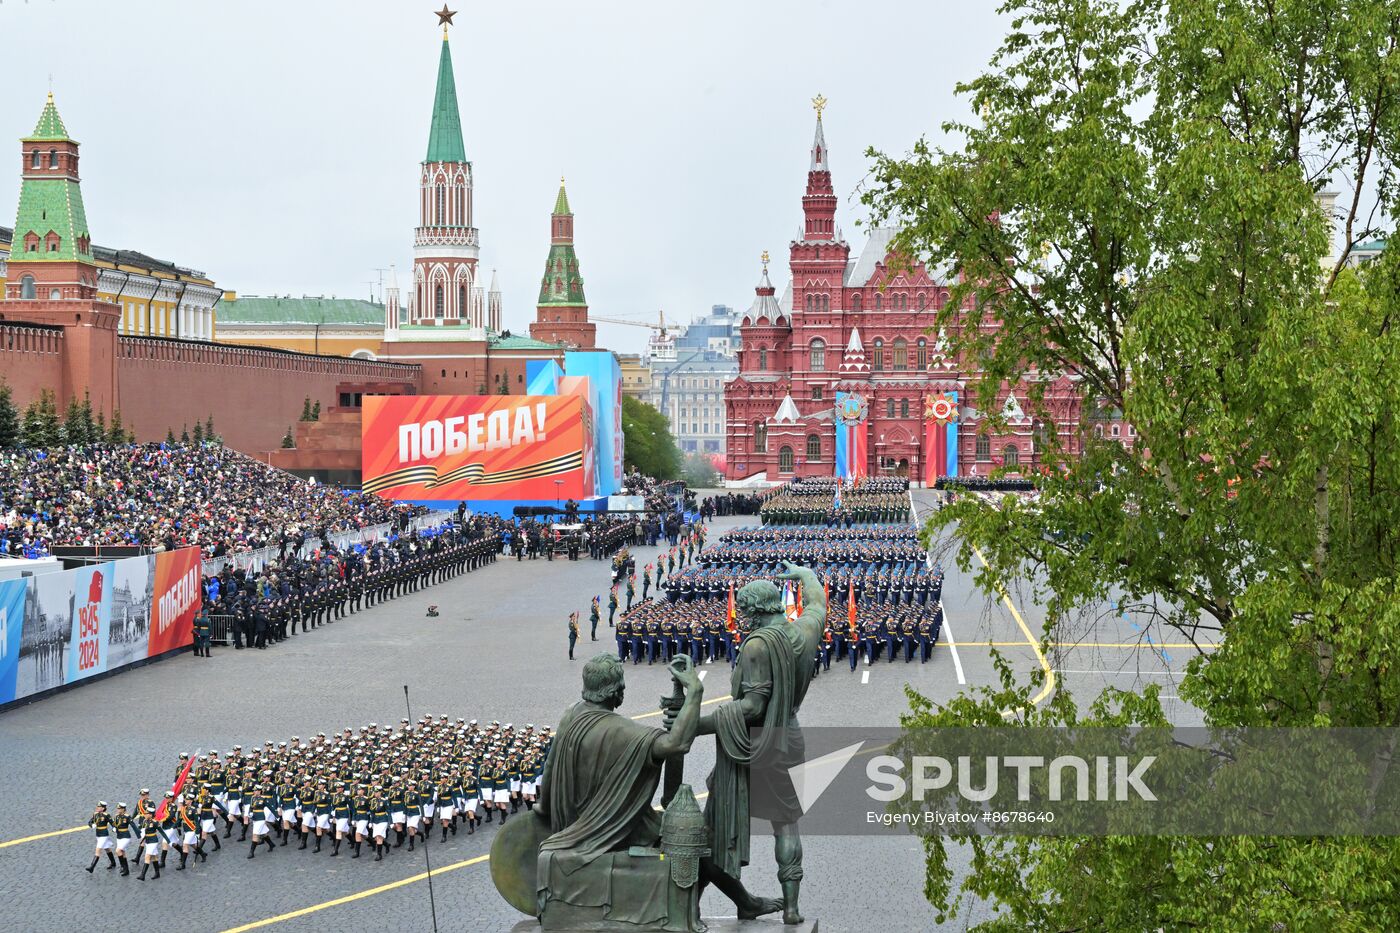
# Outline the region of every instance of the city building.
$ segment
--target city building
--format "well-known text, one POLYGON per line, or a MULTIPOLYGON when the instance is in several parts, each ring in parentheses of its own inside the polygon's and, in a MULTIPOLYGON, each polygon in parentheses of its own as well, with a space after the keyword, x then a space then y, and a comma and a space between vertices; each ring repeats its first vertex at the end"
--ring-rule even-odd
POLYGON ((669 418, 671 430, 682 452, 720 454, 725 452, 726 431, 725 404, 725 383, 739 372, 738 362, 735 357, 708 350, 698 349, 680 353, 676 360, 652 361, 650 391, 645 400, 669 418))
MULTIPOLYGON (((929 333, 936 312, 949 300, 949 282, 917 261, 895 262, 892 228, 874 228, 862 251, 853 258, 836 219, 837 204, 821 116, 825 101, 820 96, 802 207, 804 220, 789 248, 789 282, 780 299, 768 275, 767 253, 753 303, 740 322, 739 372, 725 385, 727 455, 726 478, 732 481, 837 475, 837 439, 858 431, 866 454, 856 473, 867 475, 907 475, 920 482, 941 475, 985 475, 1001 465, 1024 472, 1038 467, 1039 447, 1047 428, 1028 416, 1023 407, 1030 385, 1005 386, 999 404, 1006 417, 1004 429, 993 431, 984 417, 968 405, 966 387, 977 375, 967 362, 947 356, 941 335, 929 333)), ((1043 387, 1061 443, 1072 454, 1079 446, 1080 395, 1071 377, 1046 374, 1043 387)))
POLYGON ((738 319, 732 307, 725 305, 714 305, 708 315, 693 320, 676 335, 674 343, 674 352, 680 356, 696 350, 701 350, 732 357, 737 351, 740 342, 739 337, 738 319))
POLYGON ((651 368, 640 354, 623 354, 616 354, 620 368, 623 394, 643 401, 649 396, 651 389, 651 368))
POLYGON ((223 343, 260 346, 373 360, 378 358, 384 333, 385 308, 383 304, 366 300, 318 296, 253 296, 226 292, 220 304, 215 339, 223 343))

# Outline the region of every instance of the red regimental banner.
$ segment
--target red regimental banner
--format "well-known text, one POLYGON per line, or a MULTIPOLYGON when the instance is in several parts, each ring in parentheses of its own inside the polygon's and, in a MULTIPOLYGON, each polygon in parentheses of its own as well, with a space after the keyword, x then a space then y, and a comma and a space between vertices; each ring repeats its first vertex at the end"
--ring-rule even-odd
POLYGON ((585 465, 591 452, 584 399, 577 396, 367 396, 363 404, 362 449, 363 489, 389 498, 432 500, 548 500, 585 497, 593 495, 585 465))
POLYGON ((149 626, 147 657, 154 657, 169 650, 193 644, 192 623, 202 601, 201 552, 196 546, 172 551, 158 553, 155 557, 154 584, 149 626))

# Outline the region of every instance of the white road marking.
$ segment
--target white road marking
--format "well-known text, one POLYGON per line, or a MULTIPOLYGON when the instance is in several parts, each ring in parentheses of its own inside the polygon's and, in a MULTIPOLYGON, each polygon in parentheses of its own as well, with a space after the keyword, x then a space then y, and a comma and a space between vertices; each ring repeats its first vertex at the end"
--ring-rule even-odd
POLYGON ((861 684, 868 684, 870 679, 870 672, 867 668, 862 674, 861 684))
MULTIPOLYGON (((960 685, 966 685, 967 683, 956 644, 956 640, 951 631, 947 612, 940 599, 939 605, 943 610, 943 622, 942 627, 945 643, 949 646, 954 664, 957 678, 960 685)), ((918 514, 917 507, 912 494, 913 486, 908 489, 908 495, 913 518, 916 525, 918 524, 918 514)), ((931 555, 926 551, 926 565, 932 567, 931 555)))
POLYGON ((945 607, 940 598, 940 607, 943 611, 943 622, 942 629, 945 643, 949 646, 954 664, 957 678, 960 685, 966 685, 967 683, 954 637, 949 624, 949 618, 945 607))
POLYGON ((698 673, 698 679, 702 681, 704 680, 706 675, 708 671, 706 670, 700 670, 698 673))

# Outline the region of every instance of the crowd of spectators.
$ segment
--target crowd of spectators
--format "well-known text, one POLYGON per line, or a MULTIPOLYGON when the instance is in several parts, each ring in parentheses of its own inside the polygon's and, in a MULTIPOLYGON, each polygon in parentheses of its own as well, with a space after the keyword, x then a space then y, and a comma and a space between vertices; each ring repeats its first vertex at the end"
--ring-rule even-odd
POLYGON ((425 509, 303 480, 215 443, 116 445, 106 444, 0 451, 0 555, 37 557, 60 545, 134 545, 170 549, 200 545, 206 559, 346 531, 387 523, 404 523, 425 509))

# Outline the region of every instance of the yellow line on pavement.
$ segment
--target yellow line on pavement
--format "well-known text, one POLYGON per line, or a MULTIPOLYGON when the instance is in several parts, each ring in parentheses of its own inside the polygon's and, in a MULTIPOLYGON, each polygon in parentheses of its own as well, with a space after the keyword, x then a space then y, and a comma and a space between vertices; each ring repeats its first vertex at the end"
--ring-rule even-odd
MULTIPOLYGON (((361 899, 411 884, 428 878, 428 873, 424 872, 392 882, 314 905, 228 929, 223 933, 240 933, 303 916, 325 909, 361 899)), ((484 862, 489 860, 489 855, 482 855, 450 864, 432 871, 433 876, 438 876, 457 869, 484 862)))
MULTIPOLYGON (((629 717, 634 720, 639 720, 663 715, 663 709, 650 712, 629 717)), ((731 699, 732 695, 726 695, 703 701, 700 705, 703 706, 731 699)))
MULTIPOLYGON (((998 586, 1002 599, 1031 647, 1045 674, 1045 681, 1041 690, 1031 701, 1033 706, 1038 705, 1053 691, 1056 683, 1056 675, 1040 646, 1006 591, 998 586)), ((979 548, 974 546, 973 551, 985 567, 990 567, 979 548)))
MULTIPOLYGON (((1115 648, 1154 649, 1194 649, 1211 650, 1219 647, 1219 644, 1204 642, 1199 644, 1186 642, 1177 643, 1143 642, 1118 642, 1114 643, 1092 642, 1067 642, 1057 641, 1046 643, 1048 647, 1069 649, 1078 648, 1115 648)), ((1026 646, 1026 641, 1005 642, 991 641, 959 641, 956 646, 961 648, 982 647, 1005 647, 1026 646)))
POLYGON ((60 830, 37 834, 0 843, 0 849, 47 838, 79 832, 89 828, 85 825, 60 830))

